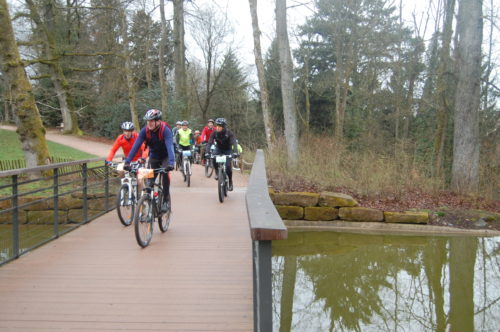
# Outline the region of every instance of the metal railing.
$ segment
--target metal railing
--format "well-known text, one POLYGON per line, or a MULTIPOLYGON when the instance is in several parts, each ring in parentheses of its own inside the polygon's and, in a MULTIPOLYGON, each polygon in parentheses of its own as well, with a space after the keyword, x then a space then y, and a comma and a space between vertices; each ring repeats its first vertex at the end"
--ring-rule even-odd
POLYGON ((32 250, 112 210, 116 206, 109 202, 110 197, 117 191, 109 186, 119 185, 119 179, 111 176, 108 168, 104 164, 105 157, 92 159, 60 163, 42 166, 4 171, 0 172, 0 266, 32 250))
POLYGON ((254 308, 254 331, 272 331, 272 268, 271 264, 272 254, 272 241, 286 239, 288 235, 287 229, 272 202, 269 196, 265 166, 264 154, 262 150, 257 150, 248 185, 246 196, 246 204, 248 217, 252 240, 253 262, 253 286, 254 308))

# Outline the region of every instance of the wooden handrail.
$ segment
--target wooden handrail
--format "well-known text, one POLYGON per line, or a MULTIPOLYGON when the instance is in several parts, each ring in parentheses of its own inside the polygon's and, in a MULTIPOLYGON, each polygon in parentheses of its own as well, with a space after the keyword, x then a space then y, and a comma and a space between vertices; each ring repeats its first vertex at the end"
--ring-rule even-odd
POLYGON ((55 168, 59 168, 67 166, 79 165, 81 164, 93 162, 103 161, 106 159, 102 157, 98 158, 89 159, 72 161, 69 162, 57 163, 29 168, 13 169, 14 170, 2 171, 0 173, 0 177, 3 177, 17 175, 27 173, 39 172, 42 171, 51 170, 55 168))
POLYGON ((286 239, 288 234, 287 229, 278 213, 269 196, 265 166, 265 161, 263 151, 259 149, 256 153, 247 189, 246 200, 247 212, 252 239, 260 241, 271 240, 279 240, 286 239))

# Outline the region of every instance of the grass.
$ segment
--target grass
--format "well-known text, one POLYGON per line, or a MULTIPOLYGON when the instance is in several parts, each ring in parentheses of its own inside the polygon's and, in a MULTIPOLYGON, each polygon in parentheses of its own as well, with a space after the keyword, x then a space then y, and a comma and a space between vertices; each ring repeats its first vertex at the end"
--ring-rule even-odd
MULTIPOLYGON (((350 151, 344 145, 337 143, 332 137, 318 136, 302 137, 299 142, 300 150, 298 167, 294 169, 287 168, 286 145, 280 141, 277 148, 267 153, 266 162, 269 183, 278 191, 310 191, 314 192, 327 191, 341 192, 352 195, 358 198, 365 197, 372 201, 430 200, 440 198, 448 189, 444 179, 429 176, 429 163, 419 162, 411 153, 403 151, 392 152, 375 152, 369 149, 354 151, 350 151)), ((479 196, 489 200, 495 200, 495 184, 498 184, 499 177, 498 173, 491 173, 488 178, 482 178, 479 196)))
MULTIPOLYGON (((0 160, 13 160, 24 159, 24 155, 17 135, 14 131, 4 130, 0 129, 0 151, 3 151, 0 155, 0 160)), ((98 156, 79 151, 67 146, 48 141, 49 154, 53 157, 59 157, 68 159, 79 160, 95 158, 98 156)))

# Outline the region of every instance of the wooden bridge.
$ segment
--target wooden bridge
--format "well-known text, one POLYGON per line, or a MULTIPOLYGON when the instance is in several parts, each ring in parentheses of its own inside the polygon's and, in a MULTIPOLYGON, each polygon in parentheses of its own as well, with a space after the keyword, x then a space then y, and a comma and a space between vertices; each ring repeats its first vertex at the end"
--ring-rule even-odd
MULTIPOLYGON (((270 316, 270 287, 254 301, 253 289, 260 283, 254 278, 264 271, 270 284, 270 255, 265 260, 266 268, 256 274, 254 266, 257 240, 265 240, 263 247, 270 249, 269 233, 280 238, 286 237, 286 229, 270 232, 264 222, 253 228, 249 223, 252 213, 247 214, 248 199, 246 181, 235 177, 235 189, 222 205, 218 201, 215 180, 205 178, 200 167, 195 169, 191 188, 186 188, 178 172, 173 174, 172 193, 173 216, 169 231, 162 234, 157 227, 150 246, 143 250, 136 244, 133 227, 123 227, 113 211, 5 265, 0 268, 0 331, 35 331, 74 330, 107 331, 121 330, 144 331, 264 331, 253 318, 270 316), (266 314, 260 314, 253 302, 266 303, 266 314)), ((259 209, 259 215, 266 209, 259 209)))

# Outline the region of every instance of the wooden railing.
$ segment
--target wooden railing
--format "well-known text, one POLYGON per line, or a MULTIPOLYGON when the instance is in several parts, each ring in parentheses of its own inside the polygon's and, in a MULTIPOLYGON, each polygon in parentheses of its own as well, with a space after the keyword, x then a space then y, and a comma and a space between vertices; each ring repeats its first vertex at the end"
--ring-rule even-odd
POLYGON ((272 241, 286 239, 288 235, 287 229, 269 197, 265 164, 264 155, 262 150, 257 150, 248 185, 246 196, 246 204, 249 223, 252 240, 253 256, 253 271, 254 321, 254 331, 272 331, 272 268, 271 264, 272 254, 272 241))

